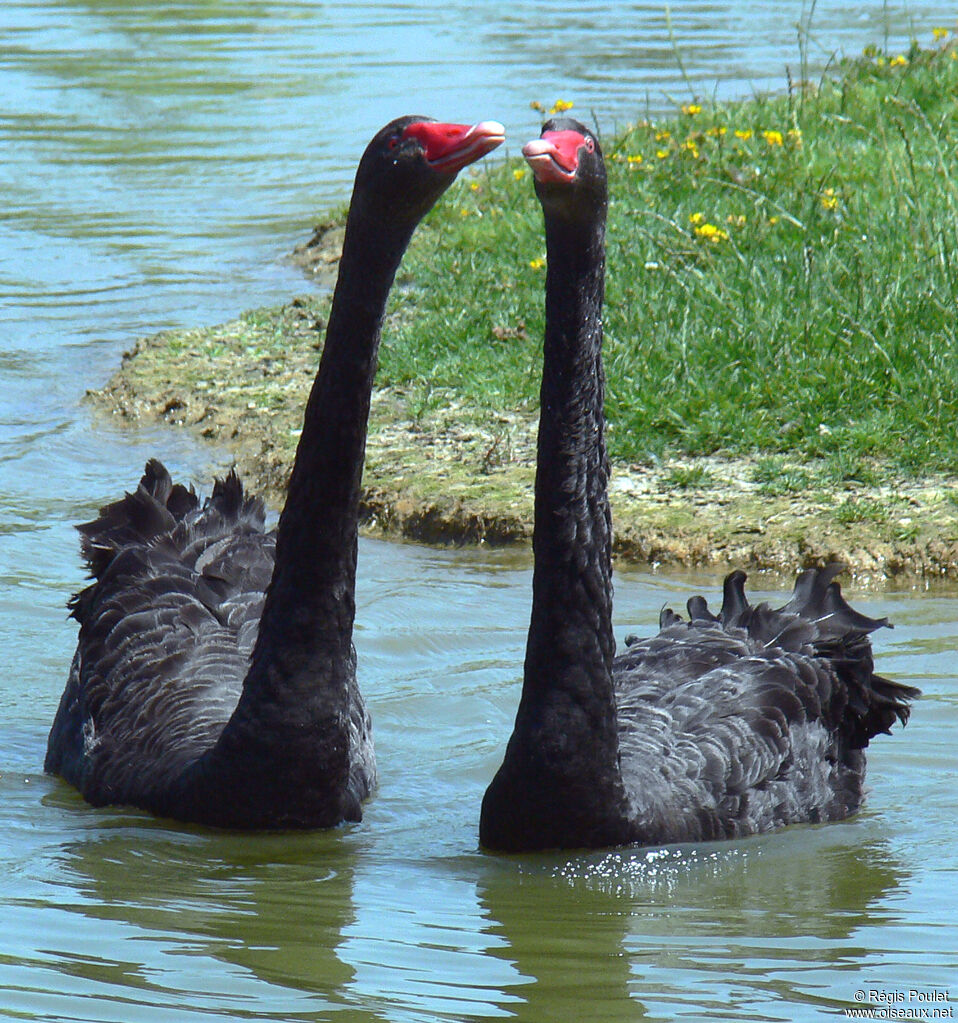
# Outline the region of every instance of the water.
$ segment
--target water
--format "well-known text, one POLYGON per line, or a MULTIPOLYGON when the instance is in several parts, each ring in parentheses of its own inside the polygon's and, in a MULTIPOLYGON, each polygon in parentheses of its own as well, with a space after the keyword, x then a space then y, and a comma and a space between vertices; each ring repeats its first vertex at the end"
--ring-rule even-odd
MULTIPOLYGON (((868 614, 896 616, 896 630, 879 637, 879 670, 922 686, 926 694, 907 729, 872 746, 868 808, 850 822, 736 842, 679 849, 505 858, 480 855, 476 847, 477 810, 484 786, 494 770, 514 711, 530 580, 527 556, 513 552, 440 551, 366 541, 357 607, 363 681, 373 709, 383 777, 362 825, 330 833, 286 836, 235 836, 158 822, 134 811, 90 809, 65 785, 40 774, 38 763, 59 674, 39 671, 45 697, 5 715, 2 794, 5 836, 0 891, 4 912, 0 1006, 42 1019, 151 1020, 231 1019, 464 1020, 513 1015, 522 1020, 627 1020, 643 1018, 811 1019, 812 1008, 837 1012, 861 988, 947 988, 958 962, 952 923, 955 909, 954 730, 958 726, 953 655, 958 639, 955 597, 905 593, 855 598, 868 614)), ((702 582, 632 572, 617 578, 618 640, 628 628, 651 629, 663 600, 679 605, 702 582)))
MULTIPOLYGON (((956 591, 855 596, 869 614, 889 614, 897 629, 879 637, 879 669, 926 690, 908 729, 874 745, 867 810, 849 823, 694 849, 503 859, 476 851, 478 803, 511 726, 529 597, 528 556, 514 552, 449 552, 365 542, 361 552, 357 645, 376 732, 383 783, 361 826, 318 835, 239 837, 161 823, 131 811, 93 810, 41 770, 45 739, 76 639, 62 604, 83 581, 71 525, 134 482, 146 457, 159 452, 173 469, 200 481, 228 459, 171 430, 124 434, 92 420, 81 395, 105 379, 132 338, 164 327, 220 321, 247 307, 285 299, 304 285, 283 257, 325 207, 344 198, 362 144, 388 118, 411 109, 449 119, 497 118, 508 125, 511 152, 538 128, 529 100, 569 99, 608 129, 688 97, 660 5, 532 2, 523 4, 250 2, 149 4, 116 0, 8 0, 0 11, 0 195, 0 822, 0 1018, 59 1020, 453 1020, 812 1019, 855 1004, 855 990, 946 989, 955 974, 955 867, 956 591)), ((797 72, 799 3, 673 2, 672 32, 694 91, 728 97, 783 84, 785 62, 797 72)), ((873 41, 904 50, 911 31, 928 44, 933 25, 955 25, 953 4, 829 3, 817 4, 808 52, 814 66, 873 41)), ((617 634, 651 628, 661 604, 718 581, 631 573, 618 577, 617 634)))

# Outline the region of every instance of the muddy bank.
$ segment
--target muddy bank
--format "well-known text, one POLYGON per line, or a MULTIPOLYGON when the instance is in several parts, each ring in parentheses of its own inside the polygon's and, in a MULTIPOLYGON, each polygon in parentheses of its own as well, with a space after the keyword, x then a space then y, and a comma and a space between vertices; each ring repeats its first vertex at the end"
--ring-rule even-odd
MULTIPOLYGON (((720 568, 736 566, 791 574, 797 568, 836 558, 847 562, 859 583, 958 578, 958 486, 944 478, 913 480, 884 478, 880 487, 844 480, 829 487, 789 485, 790 478, 815 479, 807 467, 778 463, 776 476, 756 471, 756 461, 712 459, 674 460, 662 465, 614 465, 611 489, 618 558, 651 565, 720 568)), ((104 413, 132 424, 161 422, 188 428, 228 453, 252 488, 262 491, 274 506, 280 506, 298 436, 301 413, 321 350, 326 306, 323 300, 305 297, 279 309, 255 311, 217 328, 162 334, 141 340, 128 352, 108 385, 88 396, 104 413)), ((452 395, 434 395, 428 405, 401 391, 384 387, 373 396, 362 511, 367 532, 434 543, 510 543, 530 540, 537 411, 533 408, 504 412, 470 407, 452 395)))

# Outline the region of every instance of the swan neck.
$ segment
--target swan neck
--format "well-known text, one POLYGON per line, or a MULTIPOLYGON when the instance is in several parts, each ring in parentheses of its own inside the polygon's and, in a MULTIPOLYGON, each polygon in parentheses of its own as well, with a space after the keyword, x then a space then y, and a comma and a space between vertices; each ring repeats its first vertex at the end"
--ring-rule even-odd
POLYGON ((529 692, 565 690, 567 695, 586 706, 612 704, 611 664, 615 649, 612 635, 611 522, 607 491, 609 471, 604 436, 604 379, 601 355, 604 282, 604 221, 600 219, 586 228, 546 219, 548 266, 546 288, 546 319, 535 491, 533 609, 525 668, 525 687, 529 692))
POLYGON ((353 635, 359 504, 371 397, 385 308, 392 282, 414 226, 389 232, 389 224, 364 216, 355 201, 348 220, 341 262, 320 363, 305 410, 303 427, 277 532, 274 573, 268 590, 242 699, 234 718, 248 715, 262 729, 263 713, 291 713, 301 721, 314 706, 314 717, 340 719, 354 675, 353 635))
POLYGON ((604 382, 601 358, 604 257, 604 218, 599 217, 590 230, 552 222, 546 209, 547 257, 546 324, 535 493, 533 607, 527 644, 522 693, 514 730, 501 766, 485 794, 480 815, 480 841, 483 846, 506 851, 615 845, 630 839, 626 796, 619 766, 618 724, 612 673, 614 642, 612 633, 611 524, 607 493, 608 470, 603 423, 604 382))

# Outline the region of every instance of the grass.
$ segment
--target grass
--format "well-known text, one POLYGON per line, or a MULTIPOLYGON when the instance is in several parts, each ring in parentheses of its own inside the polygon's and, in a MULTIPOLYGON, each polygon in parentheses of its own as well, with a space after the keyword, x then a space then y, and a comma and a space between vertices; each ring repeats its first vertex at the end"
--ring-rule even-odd
POLYGON ((786 464, 779 456, 759 458, 754 466, 752 472, 752 481, 757 484, 761 493, 771 496, 806 493, 812 488, 814 476, 804 468, 786 464))
POLYGON ((691 466, 673 466, 665 474, 664 482, 670 489, 685 490, 702 488, 713 483, 713 477, 704 466, 698 465, 691 466))
POLYGON ((835 513, 836 522, 847 524, 874 522, 882 523, 888 520, 891 510, 881 502, 868 500, 854 499, 847 499, 838 506, 835 513))
MULTIPOLYGON (((958 385, 958 194, 958 46, 937 45, 899 56, 870 51, 814 84, 792 83, 786 94, 722 106, 691 102, 660 124, 641 123, 603 142, 610 176, 605 366, 617 555, 654 564, 761 566, 782 571, 838 557, 867 580, 911 573, 929 578, 958 574, 958 385)), ((529 539, 543 315, 545 256, 541 212, 524 162, 485 163, 463 175, 415 234, 390 300, 366 454, 363 514, 373 529, 432 542, 529 539)), ((142 338, 98 398, 115 415, 183 424, 227 448, 250 487, 281 503, 328 312, 328 295, 247 313, 225 325, 142 338)), ((325 268, 335 247, 336 230, 318 253, 325 268)))
MULTIPOLYGON (((688 104, 663 124, 641 123, 603 142, 610 179, 605 363, 610 453, 614 460, 641 463, 671 455, 787 455, 795 461, 824 460, 835 478, 858 478, 884 464, 910 475, 958 469, 958 157, 958 48, 944 44, 922 49, 915 43, 908 54, 886 56, 873 48, 816 83, 793 83, 786 94, 729 105, 688 104)), ((422 404, 450 390, 488 409, 533 408, 538 398, 545 252, 540 212, 524 164, 515 159, 468 176, 429 217, 406 257, 395 308, 397 327, 383 348, 379 382, 415 389, 422 404)))

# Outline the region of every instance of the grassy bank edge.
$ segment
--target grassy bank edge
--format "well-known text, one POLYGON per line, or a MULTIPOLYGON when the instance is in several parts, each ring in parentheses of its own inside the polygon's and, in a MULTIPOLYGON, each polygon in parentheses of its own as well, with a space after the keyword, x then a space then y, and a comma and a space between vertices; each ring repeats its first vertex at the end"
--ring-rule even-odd
MULTIPOLYGON (((835 559, 843 560, 861 585, 958 577, 958 485, 941 475, 922 479, 894 478, 872 487, 851 480, 807 493, 779 492, 775 480, 755 482, 757 459, 675 458, 656 466, 613 465, 611 491, 617 557, 641 564, 722 570, 734 566, 789 575, 799 568, 835 559)), ((134 426, 160 422, 185 428, 227 452, 252 490, 263 493, 274 508, 281 505, 298 434, 299 416, 315 369, 326 301, 306 296, 280 308, 255 311, 218 327, 156 335, 136 342, 106 386, 88 397, 110 419, 134 426), (229 374, 212 373, 211 351, 229 351, 229 374), (282 359, 266 341, 282 338, 282 359)), ((374 392, 364 477, 363 520, 369 534, 443 544, 528 542, 531 537, 536 411, 491 412, 450 395, 445 405, 421 409, 410 395, 393 387, 374 392)), ((783 460, 779 472, 802 471, 783 460)))
MULTIPOLYGON (((947 472, 921 475, 872 459, 865 474, 827 472, 804 452, 684 454, 672 448, 637 462, 614 460, 612 486, 617 556, 639 563, 721 569, 734 566, 792 574, 796 569, 836 558, 847 562, 859 582, 912 581, 958 576, 958 487, 947 472)), ((536 411, 531 372, 529 393, 520 400, 486 402, 445 385, 421 387, 391 370, 374 396, 364 482, 363 522, 371 533, 435 543, 526 543, 531 536, 536 411)), ((116 420, 183 425, 228 451, 251 486, 279 505, 295 446, 301 411, 318 358, 329 300, 309 296, 279 308, 251 311, 230 323, 207 329, 165 333, 138 341, 108 384, 90 398, 116 420)), ((507 191, 511 214, 536 217, 528 183, 508 165, 458 184, 447 204, 462 214, 479 191, 490 201, 507 191)), ((384 330, 384 347, 395 337, 408 337, 425 304, 408 261, 384 330)), ((334 274, 342 215, 331 215, 298 257, 323 284, 334 274)), ((491 327, 495 345, 530 348, 534 367, 537 323, 514 318, 491 327)), ((446 238, 452 212, 426 226, 429 247, 447 246, 439 265, 459 243, 446 238)), ((674 137, 691 116, 686 108, 675 122, 654 130, 674 137)), ((867 74, 874 89, 874 55, 849 75, 867 74)), ((691 161, 687 140, 672 156, 691 161)), ((476 230, 477 205, 464 230, 476 230)), ((520 311, 536 299, 527 293, 517 305, 520 311)), ((614 140, 608 152, 630 151, 614 140)), ((486 223, 484 239, 496 227, 486 223)))

